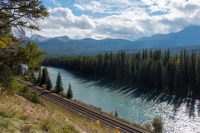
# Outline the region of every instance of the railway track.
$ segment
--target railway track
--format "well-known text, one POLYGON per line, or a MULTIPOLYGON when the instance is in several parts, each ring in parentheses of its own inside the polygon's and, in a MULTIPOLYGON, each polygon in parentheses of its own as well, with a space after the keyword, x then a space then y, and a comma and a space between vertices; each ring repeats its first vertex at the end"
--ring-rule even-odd
POLYGON ((101 113, 97 111, 95 111, 77 103, 71 100, 69 100, 57 94, 53 93, 50 92, 50 91, 42 89, 41 87, 35 86, 32 84, 28 82, 18 79, 16 80, 18 81, 25 84, 29 85, 29 90, 35 92, 36 92, 46 98, 56 103, 61 105, 66 108, 72 111, 74 111, 81 114, 86 116, 95 120, 98 120, 107 125, 111 126, 115 128, 118 128, 121 132, 126 133, 149 133, 149 132, 143 129, 141 129, 132 125, 119 120, 101 113))

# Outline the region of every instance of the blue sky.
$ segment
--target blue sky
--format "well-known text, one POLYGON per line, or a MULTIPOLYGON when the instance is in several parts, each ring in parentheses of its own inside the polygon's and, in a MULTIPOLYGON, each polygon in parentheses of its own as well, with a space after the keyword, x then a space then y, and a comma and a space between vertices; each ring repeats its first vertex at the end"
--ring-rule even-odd
POLYGON ((150 36, 156 34, 164 34, 174 32, 181 30, 186 27, 192 25, 200 25, 200 0, 42 0, 44 4, 48 9, 50 14, 48 18, 38 21, 41 31, 37 32, 29 31, 28 34, 30 35, 34 34, 38 34, 49 37, 60 36, 64 35, 74 39, 91 38, 97 39, 112 38, 121 38, 125 39, 134 40, 146 36, 150 36))

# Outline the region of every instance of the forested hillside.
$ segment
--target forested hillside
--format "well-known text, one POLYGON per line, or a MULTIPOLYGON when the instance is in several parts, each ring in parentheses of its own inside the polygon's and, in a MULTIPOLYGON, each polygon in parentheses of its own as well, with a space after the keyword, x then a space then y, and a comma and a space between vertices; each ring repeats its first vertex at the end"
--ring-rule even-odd
POLYGON ((166 50, 164 53, 159 50, 155 51, 151 51, 143 50, 143 52, 139 52, 131 54, 127 54, 124 52, 120 52, 116 54, 108 53, 103 55, 91 56, 82 56, 66 57, 48 58, 42 63, 45 65, 65 68, 68 70, 77 72, 84 75, 95 76, 95 77, 104 78, 114 81, 118 81, 135 85, 148 88, 151 90, 156 90, 167 93, 179 95, 186 97, 195 97, 199 98, 200 92, 200 56, 193 52, 188 52, 184 50, 179 54, 175 55, 171 55, 169 50, 166 50))

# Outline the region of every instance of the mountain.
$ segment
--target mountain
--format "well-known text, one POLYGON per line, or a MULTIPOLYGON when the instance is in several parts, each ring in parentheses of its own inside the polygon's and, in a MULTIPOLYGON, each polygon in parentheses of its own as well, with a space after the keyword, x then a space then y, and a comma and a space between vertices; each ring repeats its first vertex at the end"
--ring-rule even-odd
POLYGON ((28 39, 29 41, 36 42, 41 49, 46 50, 49 55, 82 55, 99 53, 103 51, 115 51, 126 48, 127 47, 131 47, 131 46, 133 42, 128 40, 118 39, 111 39, 97 40, 88 38, 79 40, 73 40, 69 38, 66 36, 59 37, 49 38, 44 41, 44 39, 39 39, 42 38, 38 35, 39 38, 35 38, 36 35, 35 34, 33 39, 32 37, 28 39))
POLYGON ((43 42, 49 39, 46 37, 41 36, 36 34, 35 34, 31 36, 31 40, 33 40, 37 42, 43 42))
POLYGON ((65 36, 49 38, 38 35, 34 35, 27 39, 30 41, 36 42, 41 49, 46 50, 49 55, 83 55, 100 53, 104 51, 117 51, 121 50, 136 49, 151 48, 153 49, 162 48, 180 49, 184 47, 185 48, 200 48, 200 26, 190 26, 176 33, 162 34, 152 35, 154 36, 149 37, 145 37, 135 41, 131 41, 123 39, 111 39, 97 40, 88 38, 84 39, 76 40, 70 39, 69 37, 65 36))
POLYGON ((183 30, 176 33, 162 34, 154 35, 150 37, 145 37, 138 40, 134 41, 135 48, 166 48, 177 47, 181 47, 196 46, 196 45, 200 46, 200 26, 191 26, 184 29, 183 30))

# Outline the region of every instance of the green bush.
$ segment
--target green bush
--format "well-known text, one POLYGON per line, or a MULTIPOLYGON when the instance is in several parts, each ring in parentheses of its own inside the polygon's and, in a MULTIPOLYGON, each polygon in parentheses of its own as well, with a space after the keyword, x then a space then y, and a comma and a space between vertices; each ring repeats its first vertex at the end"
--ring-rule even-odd
POLYGON ((144 126, 144 128, 149 129, 147 130, 152 131, 152 123, 145 123, 144 126))
POLYGON ((27 92, 28 94, 28 86, 23 86, 21 87, 20 88, 20 93, 26 94, 27 92))
POLYGON ((12 75, 11 70, 9 69, 4 68, 3 71, 1 68, 0 71, 0 81, 5 88, 9 87, 10 86, 10 82, 11 82, 13 78, 12 75))
POLYGON ((31 81, 31 77, 29 76, 24 76, 24 80, 27 81, 31 81))
POLYGON ((33 92, 29 92, 28 87, 29 86, 23 85, 22 86, 18 88, 21 88, 19 90, 19 94, 24 97, 30 101, 34 103, 39 103, 40 102, 39 97, 39 95, 37 93, 33 92))
POLYGON ((163 127, 163 122, 161 117, 159 116, 158 116, 154 118, 152 122, 153 130, 155 133, 162 133, 163 127))
POLYGON ((21 84, 20 84, 13 78, 12 77, 7 86, 4 86, 6 92, 10 94, 13 94, 18 92, 20 87, 21 87, 21 84))
POLYGON ((39 103, 39 95, 36 93, 31 93, 30 97, 29 97, 31 102, 35 103, 39 103))

